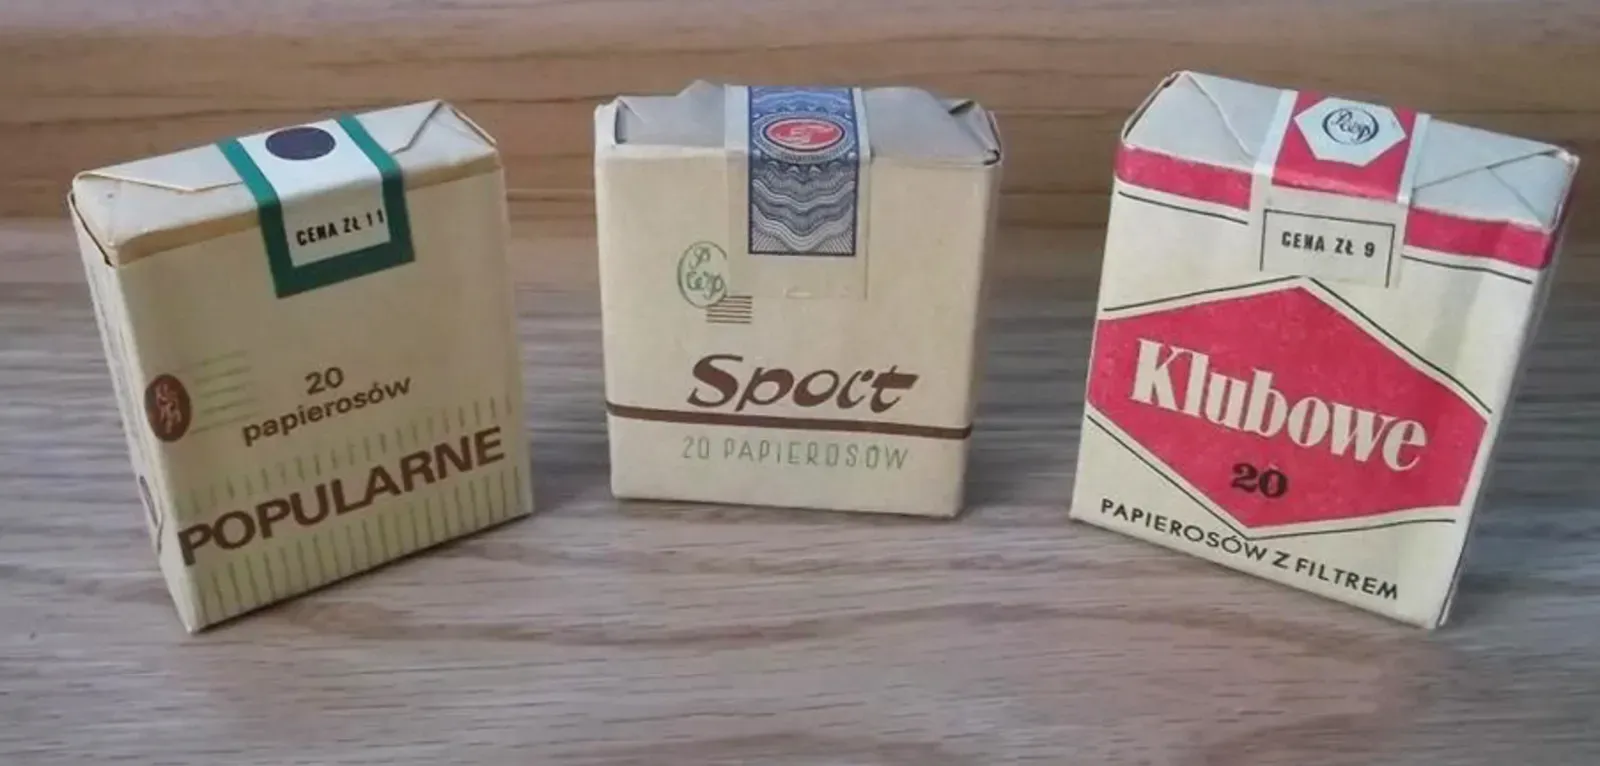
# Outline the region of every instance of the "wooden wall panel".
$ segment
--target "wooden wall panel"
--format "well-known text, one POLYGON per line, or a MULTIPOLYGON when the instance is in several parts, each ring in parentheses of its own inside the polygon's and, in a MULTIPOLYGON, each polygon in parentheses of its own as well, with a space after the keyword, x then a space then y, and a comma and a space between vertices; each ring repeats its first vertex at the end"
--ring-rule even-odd
MULTIPOLYGON (((1114 135, 1123 118, 1162 75, 1179 67, 1403 103, 1452 119, 1555 141, 1593 157, 1600 147, 1600 2, 1585 0, 740 0, 349 0, 335 4, 297 0, 251 3, 216 0, 6 0, 0 11, 0 216, 58 215, 67 181, 74 171, 334 111, 434 97, 456 101, 492 130, 504 144, 518 213, 586 218, 589 210, 589 117, 594 104, 618 92, 672 91, 695 78, 772 82, 910 83, 981 99, 999 113, 1010 154, 1005 212, 1011 222, 1079 226, 1102 222, 1114 135)), ((1600 173, 1588 172, 1580 184, 1592 204, 1600 173)), ((1587 215, 1579 214, 1581 228, 1600 232, 1587 215)))

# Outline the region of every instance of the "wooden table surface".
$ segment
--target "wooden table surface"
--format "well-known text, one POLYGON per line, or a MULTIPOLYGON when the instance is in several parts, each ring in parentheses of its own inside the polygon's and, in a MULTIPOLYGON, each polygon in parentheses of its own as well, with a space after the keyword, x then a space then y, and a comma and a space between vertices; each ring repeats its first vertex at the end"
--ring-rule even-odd
MULTIPOLYGON (((592 219, 592 115, 595 105, 619 93, 673 93, 696 78, 760 84, 914 85, 980 101, 997 114, 1008 153, 1002 213, 1008 221, 1033 225, 1103 227, 1115 138, 1128 115, 1166 73, 1186 69, 1409 106, 1451 120, 1561 144, 1590 159, 1600 155, 1600 6, 1595 0, 447 0, 0 0, 0 217, 58 215, 73 172, 342 111, 447 97, 496 135, 505 158, 516 211, 592 219)), ((1579 176, 1581 210, 1600 212, 1600 172, 1579 176)), ((1573 215, 1575 226, 1600 239, 1600 215, 1573 215)))
POLYGON ((1025 762, 1056 764, 1600 764, 1600 417, 1600 272, 1597 247, 1572 247, 1505 442, 1452 625, 1431 634, 1066 521, 1098 246, 1095 233, 1007 231, 1000 249, 991 349, 972 461, 972 511, 954 523, 807 512, 614 502, 608 493, 591 239, 518 226, 519 293, 540 514, 192 637, 181 631, 151 557, 88 301, 63 221, 0 224, 0 557, 0 763, 343 764, 748 764, 933 766, 1025 762))

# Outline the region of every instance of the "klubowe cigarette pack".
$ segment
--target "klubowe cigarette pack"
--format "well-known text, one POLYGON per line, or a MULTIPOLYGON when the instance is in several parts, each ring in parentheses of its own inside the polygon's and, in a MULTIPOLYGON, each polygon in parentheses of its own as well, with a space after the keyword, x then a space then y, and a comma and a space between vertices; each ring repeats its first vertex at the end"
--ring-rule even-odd
POLYGON ((990 116, 972 101, 948 101, 911 88, 741 87, 696 83, 675 96, 624 96, 596 110, 595 129, 599 252, 612 489, 618 497, 769 505, 936 516, 954 516, 962 505, 966 457, 972 424, 984 276, 1002 154, 990 116))
POLYGON ((1547 292, 1576 158, 1553 146, 1457 125, 1418 112, 1321 94, 1283 90, 1193 73, 1168 78, 1128 122, 1118 154, 1071 516, 1422 627, 1437 627, 1446 618, 1473 515, 1481 503, 1494 448, 1547 292))
POLYGON ((431 102, 316 122, 84 173, 75 179, 70 200, 100 330, 156 556, 184 624, 192 631, 531 511, 519 362, 506 257, 506 215, 501 164, 491 138, 449 105, 431 102))

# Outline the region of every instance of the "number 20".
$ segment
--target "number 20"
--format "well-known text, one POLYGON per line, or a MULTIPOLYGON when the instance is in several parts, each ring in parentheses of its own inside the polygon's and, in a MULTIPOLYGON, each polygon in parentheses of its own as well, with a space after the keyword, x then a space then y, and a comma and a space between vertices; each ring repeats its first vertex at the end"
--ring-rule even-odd
POLYGON ((309 386, 307 394, 315 394, 340 387, 344 381, 344 372, 338 367, 330 367, 325 370, 311 372, 304 377, 309 386))
POLYGON ((1270 468, 1262 472, 1249 463, 1238 463, 1233 466, 1233 476, 1232 487, 1247 492, 1258 493, 1268 498, 1277 498, 1282 496, 1289 490, 1289 479, 1283 472, 1270 468))

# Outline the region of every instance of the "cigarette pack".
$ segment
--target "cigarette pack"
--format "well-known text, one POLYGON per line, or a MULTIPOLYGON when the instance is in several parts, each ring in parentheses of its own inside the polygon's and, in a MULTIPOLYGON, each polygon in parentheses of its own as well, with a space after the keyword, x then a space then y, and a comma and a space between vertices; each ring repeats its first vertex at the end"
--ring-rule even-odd
POLYGON ((1071 517, 1427 628, 1446 620, 1472 518, 1481 503, 1496 444, 1550 285, 1576 158, 1555 146, 1454 124, 1411 110, 1310 92, 1279 89, 1195 73, 1167 78, 1127 124, 1118 153, 1071 517))
POLYGON ((193 631, 531 511, 532 493, 523 425, 521 370, 506 257, 506 213, 501 162, 490 137, 446 103, 428 102, 286 128, 80 174, 73 182, 70 204, 123 426, 156 555, 184 625, 193 631))
POLYGON ((954 516, 962 505, 966 458, 972 423, 984 300, 984 273, 1001 165, 1001 148, 991 116, 971 100, 945 100, 912 88, 718 86, 700 82, 673 96, 621 96, 595 113, 596 179, 606 389, 613 492, 620 497, 788 506, 935 516, 954 516))

